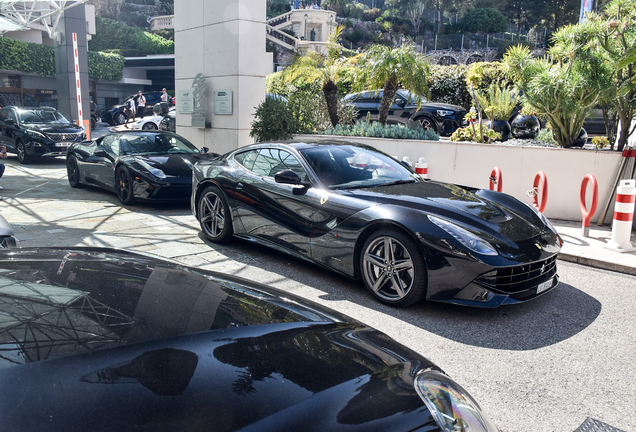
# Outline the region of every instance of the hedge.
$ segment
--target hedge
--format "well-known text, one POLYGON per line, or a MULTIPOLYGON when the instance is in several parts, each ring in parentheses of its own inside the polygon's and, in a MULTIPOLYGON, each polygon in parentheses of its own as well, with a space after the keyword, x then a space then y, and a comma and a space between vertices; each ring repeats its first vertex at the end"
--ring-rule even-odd
POLYGON ((135 50, 145 55, 160 54, 174 54, 174 41, 165 39, 161 36, 155 35, 140 28, 134 27, 130 27, 123 23, 98 16, 96 16, 96 33, 89 42, 89 50, 94 51, 123 50, 135 50))
MULTIPOLYGON (((9 70, 27 73, 33 73, 42 76, 56 76, 54 48, 50 46, 33 43, 24 42, 8 38, 0 37, 0 70, 9 70)), ((122 79, 125 60, 121 55, 95 52, 88 51, 88 60, 89 78, 93 80, 107 80, 116 83, 122 79)))

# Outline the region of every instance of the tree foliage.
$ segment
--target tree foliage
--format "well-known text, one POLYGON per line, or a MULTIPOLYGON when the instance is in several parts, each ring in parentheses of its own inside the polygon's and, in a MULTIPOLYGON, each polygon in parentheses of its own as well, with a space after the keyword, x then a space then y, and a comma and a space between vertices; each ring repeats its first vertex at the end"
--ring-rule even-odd
MULTIPOLYGON (((405 88, 417 96, 428 96, 429 92, 428 83, 428 77, 431 71, 428 64, 421 55, 417 53, 411 45, 404 45, 398 48, 394 48, 378 45, 374 45, 365 53, 360 62, 355 86, 359 89, 383 89, 383 95, 380 108, 378 121, 382 124, 386 124, 389 109, 393 102, 396 93, 399 88, 405 88)), ((422 100, 418 98, 418 110, 422 100)))
POLYGON ((499 10, 492 8, 480 8, 476 9, 473 9, 467 12, 462 19, 461 23, 464 30, 471 33, 481 32, 492 33, 496 33, 505 32, 507 28, 507 22, 505 17, 499 10))

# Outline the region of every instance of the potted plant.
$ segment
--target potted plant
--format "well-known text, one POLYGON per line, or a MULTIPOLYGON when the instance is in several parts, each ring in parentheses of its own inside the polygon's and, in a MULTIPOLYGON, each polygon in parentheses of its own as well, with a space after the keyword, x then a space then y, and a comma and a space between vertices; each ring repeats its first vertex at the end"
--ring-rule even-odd
POLYGON ((502 142, 508 140, 511 132, 511 126, 508 120, 517 103, 518 98, 518 94, 508 87, 500 85, 498 82, 492 84, 486 89, 476 91, 475 94, 478 101, 489 120, 486 124, 486 126, 500 133, 502 142))
POLYGON ((528 103, 524 104, 522 109, 517 116, 515 116, 511 123, 512 134, 515 138, 522 139, 535 139, 541 129, 541 124, 534 110, 528 103))

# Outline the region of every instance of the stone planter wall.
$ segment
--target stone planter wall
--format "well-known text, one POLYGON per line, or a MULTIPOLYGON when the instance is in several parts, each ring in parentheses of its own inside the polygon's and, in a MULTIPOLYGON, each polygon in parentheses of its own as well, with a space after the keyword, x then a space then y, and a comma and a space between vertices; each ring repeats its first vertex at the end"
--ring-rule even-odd
MULTIPOLYGON (((489 188, 489 175, 495 166, 502 170, 503 184, 503 192, 529 203, 533 201, 526 194, 532 187, 535 176, 538 171, 545 172, 548 182, 548 199, 544 214, 549 218, 576 221, 582 221, 579 203, 580 186, 583 179, 589 172, 596 177, 599 187, 599 206, 592 221, 596 222, 606 203, 620 163, 621 153, 614 151, 603 151, 534 147, 525 147, 439 141, 397 140, 378 138, 350 137, 333 137, 321 135, 298 135, 299 139, 343 139, 367 144, 401 159, 408 155, 414 165, 420 157, 425 157, 428 164, 428 178, 440 181, 481 188, 489 188)), ((591 201, 591 189, 588 185, 587 203, 588 209, 591 201)), ((613 211, 613 202, 606 220, 610 224, 613 211)))

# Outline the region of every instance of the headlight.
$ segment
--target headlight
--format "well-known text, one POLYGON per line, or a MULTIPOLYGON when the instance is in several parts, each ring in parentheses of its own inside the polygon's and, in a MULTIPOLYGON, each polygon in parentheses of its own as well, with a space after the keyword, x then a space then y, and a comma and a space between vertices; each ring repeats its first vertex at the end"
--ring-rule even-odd
POLYGON ((142 159, 137 157, 135 157, 135 161, 138 163, 156 177, 162 179, 166 178, 166 177, 165 173, 161 170, 150 165, 142 159))
POLYGON ((33 138, 42 139, 46 139, 46 137, 44 134, 37 131, 31 130, 27 130, 26 133, 29 136, 33 138))
POLYGON ((431 412, 437 424, 443 432, 498 432, 497 428, 468 392, 458 384, 442 373, 435 371, 427 371, 418 375, 413 382, 416 391, 431 412))
POLYGON ((428 215, 429 220, 448 233, 464 246, 470 250, 479 254, 486 255, 498 255, 498 253, 490 243, 476 236, 476 235, 457 225, 448 221, 432 215, 428 215))
POLYGON ((454 115, 455 113, 454 111, 450 110, 437 110, 437 114, 442 117, 454 115))

